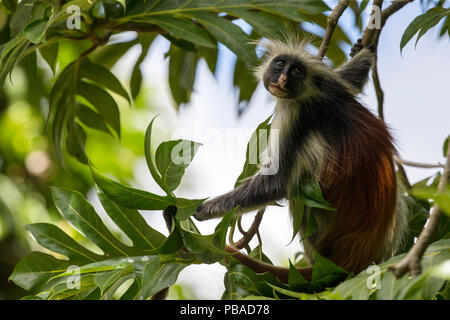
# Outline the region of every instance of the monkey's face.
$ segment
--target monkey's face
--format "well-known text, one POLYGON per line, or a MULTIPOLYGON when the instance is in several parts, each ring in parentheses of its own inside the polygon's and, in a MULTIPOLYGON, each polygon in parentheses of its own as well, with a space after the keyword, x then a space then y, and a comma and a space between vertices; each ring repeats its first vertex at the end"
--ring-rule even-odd
POLYGON ((263 81, 266 89, 273 95, 280 98, 291 99, 298 98, 305 89, 304 81, 306 77, 306 67, 301 61, 288 55, 279 55, 272 60, 264 74, 263 81))

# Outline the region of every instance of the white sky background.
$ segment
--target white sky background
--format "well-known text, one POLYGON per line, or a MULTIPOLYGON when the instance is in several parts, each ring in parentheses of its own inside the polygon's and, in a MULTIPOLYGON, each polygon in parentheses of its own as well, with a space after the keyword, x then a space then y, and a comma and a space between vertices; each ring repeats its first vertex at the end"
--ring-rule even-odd
MULTIPOLYGON (((178 115, 173 110, 167 77, 167 61, 163 57, 168 48, 168 42, 161 38, 155 42, 142 68, 146 85, 154 89, 153 93, 160 116, 154 126, 165 133, 168 139, 182 137, 204 143, 188 170, 176 195, 184 197, 199 198, 216 196, 231 190, 245 160, 245 148, 251 134, 258 124, 267 118, 274 110, 275 102, 260 85, 247 110, 240 119, 236 115, 237 91, 232 88, 232 74, 235 56, 227 49, 222 47, 215 79, 203 61, 199 65, 194 91, 189 105, 182 107, 178 115), (166 132, 178 128, 176 136, 172 137, 166 132)), ((401 10, 390 18, 382 33, 379 45, 379 74, 385 95, 385 119, 392 129, 401 156, 405 159, 431 163, 444 160, 442 152, 443 141, 450 133, 450 108, 448 95, 450 88, 450 44, 447 36, 438 42, 436 29, 424 36, 414 49, 415 37, 400 54, 399 47, 401 35, 413 18, 422 12, 418 0, 401 10)), ((260 228, 265 252, 274 263, 285 266, 301 248, 297 238, 288 246, 292 233, 291 223, 287 208, 270 208, 266 212, 260 228)), ((180 275, 178 283, 190 287, 198 299, 219 299, 224 290, 223 277, 226 269, 218 264, 189 266, 180 275)), ((136 180, 146 191, 161 192, 149 176, 144 159, 136 167, 136 180)), ((140 51, 134 49, 127 58, 122 60, 117 68, 122 76, 131 73, 132 66, 140 51)), ((377 102, 371 81, 366 87, 365 93, 360 100, 376 114, 377 102)), ((408 175, 413 182, 433 174, 436 170, 407 168, 408 175)), ((144 212, 144 216, 151 221, 151 225, 167 235, 161 216, 155 217, 154 212, 144 212)), ((211 233, 219 220, 196 223, 202 232, 211 233)), ((349 9, 340 20, 349 24, 354 22, 349 9)), ((353 29, 350 33, 353 43, 361 36, 353 29)), ((249 214, 244 221, 244 226, 251 223, 254 214, 249 214)))

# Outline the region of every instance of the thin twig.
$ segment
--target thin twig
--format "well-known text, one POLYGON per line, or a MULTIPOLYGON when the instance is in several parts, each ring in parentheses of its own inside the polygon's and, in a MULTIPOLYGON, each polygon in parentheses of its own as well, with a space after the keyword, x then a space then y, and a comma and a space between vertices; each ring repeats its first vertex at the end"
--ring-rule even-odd
POLYGON ((323 59, 329 46, 334 30, 340 18, 343 13, 347 8, 349 4, 350 0, 340 0, 330 15, 327 20, 327 29, 319 49, 318 56, 323 59))
POLYGON ((372 77, 375 90, 377 99, 378 107, 378 117, 384 121, 384 93, 381 87, 381 85, 378 73, 378 59, 377 55, 375 55, 374 60, 374 62, 371 69, 372 71, 372 77))
POLYGON ((395 162, 398 164, 400 164, 411 167, 424 168, 444 168, 444 165, 440 163, 434 164, 424 163, 408 161, 400 158, 398 156, 394 155, 393 157, 395 162))
MULTIPOLYGON (((430 243, 432 242, 437 231, 443 214, 437 203, 433 207, 427 224, 422 231, 417 241, 410 250, 404 259, 395 265, 389 268, 398 279, 404 275, 409 271, 411 276, 417 276, 422 272, 421 261, 422 257, 430 243)), ((448 148, 446 156, 447 158, 442 177, 440 179, 437 189, 439 193, 444 191, 450 183, 450 148, 448 148)))
MULTIPOLYGON (((374 37, 375 39, 375 34, 377 30, 376 28, 369 28, 369 25, 365 30, 363 34, 361 44, 365 47, 373 43, 374 37)), ((382 8, 383 0, 374 0, 373 2, 372 9, 372 14, 376 9, 377 8, 382 8)), ((384 26, 380 23, 380 30, 384 26)), ((380 16, 380 21, 381 23, 381 18, 380 16)))
POLYGON ((411 190, 412 188, 412 186, 410 182, 406 173, 406 171, 401 163, 396 163, 398 170, 398 172, 400 176, 401 181, 406 189, 407 190, 411 190))
POLYGON ((239 249, 245 248, 256 234, 258 233, 258 229, 260 224, 262 220, 263 215, 265 211, 265 207, 264 209, 260 209, 257 213, 251 226, 246 232, 240 231, 244 235, 238 242, 234 243, 234 246, 239 249))

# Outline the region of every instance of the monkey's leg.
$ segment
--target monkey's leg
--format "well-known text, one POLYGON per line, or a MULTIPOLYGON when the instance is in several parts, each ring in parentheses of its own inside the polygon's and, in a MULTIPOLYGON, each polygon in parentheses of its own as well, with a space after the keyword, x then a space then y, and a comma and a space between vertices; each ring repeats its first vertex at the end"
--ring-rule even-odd
POLYGON ((338 68, 334 70, 342 79, 346 81, 350 84, 359 92, 362 90, 368 79, 369 72, 374 62, 374 56, 376 48, 375 46, 370 46, 364 49, 359 38, 357 43, 352 47, 350 54, 353 58, 348 61, 338 68))
POLYGON ((237 213, 241 213, 260 208, 284 197, 285 195, 285 187, 283 181, 279 175, 262 175, 258 174, 248 181, 234 190, 223 195, 207 201, 198 207, 197 211, 194 215, 195 218, 200 221, 223 216, 228 212, 237 207, 238 207, 237 213))

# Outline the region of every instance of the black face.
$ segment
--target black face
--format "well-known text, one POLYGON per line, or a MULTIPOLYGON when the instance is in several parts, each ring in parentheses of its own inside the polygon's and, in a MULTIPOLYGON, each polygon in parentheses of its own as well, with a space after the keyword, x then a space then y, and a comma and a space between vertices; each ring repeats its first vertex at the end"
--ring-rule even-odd
POLYGON ((301 93, 304 88, 304 83, 307 73, 305 65, 299 60, 288 55, 280 55, 273 59, 270 64, 264 75, 263 81, 266 88, 272 95, 282 98, 290 99, 294 99, 300 96, 301 93))

